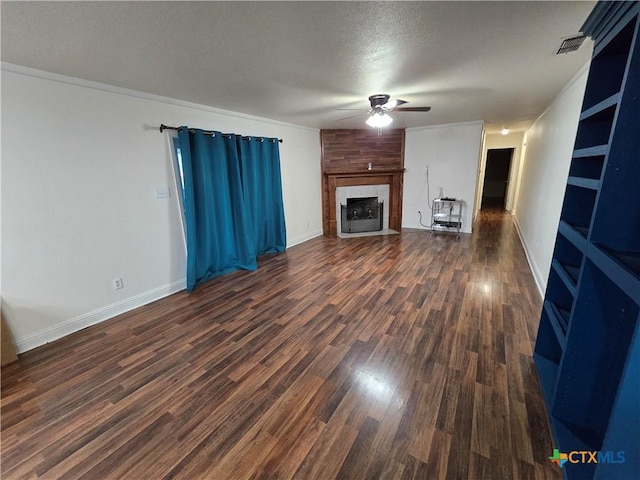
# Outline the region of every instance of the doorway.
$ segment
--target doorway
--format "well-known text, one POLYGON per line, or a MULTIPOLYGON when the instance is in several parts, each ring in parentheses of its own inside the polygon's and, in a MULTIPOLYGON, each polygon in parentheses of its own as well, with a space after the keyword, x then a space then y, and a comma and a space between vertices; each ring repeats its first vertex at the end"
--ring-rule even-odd
POLYGON ((504 210, 508 191, 511 162, 513 156, 514 148, 501 148, 499 149, 488 149, 487 155, 481 205, 481 209, 499 209, 504 210))

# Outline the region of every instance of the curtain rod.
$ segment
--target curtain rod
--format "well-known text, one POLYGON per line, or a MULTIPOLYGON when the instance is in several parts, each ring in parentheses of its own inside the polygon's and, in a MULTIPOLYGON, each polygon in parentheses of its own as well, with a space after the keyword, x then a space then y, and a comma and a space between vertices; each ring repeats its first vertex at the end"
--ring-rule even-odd
MULTIPOLYGON (((181 127, 177 127, 169 126, 161 124, 159 128, 160 134, 165 130, 173 130, 178 131, 181 127)), ((214 131, 203 130, 203 134, 208 135, 215 135, 214 131)), ((225 133, 221 135, 225 138, 231 138, 233 134, 225 133)), ((242 139, 247 140, 251 138, 250 136, 242 136, 242 139)), ((189 130, 190 132, 194 132, 196 130, 190 127, 189 130)), ((263 141, 265 137, 255 137, 263 141)), ((283 143, 283 139, 278 139, 278 143, 283 143)))

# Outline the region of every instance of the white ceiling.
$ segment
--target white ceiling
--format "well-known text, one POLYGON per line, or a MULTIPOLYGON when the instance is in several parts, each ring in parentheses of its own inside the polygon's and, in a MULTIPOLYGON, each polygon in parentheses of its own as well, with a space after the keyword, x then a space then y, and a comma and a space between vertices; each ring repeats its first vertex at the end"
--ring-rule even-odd
POLYGON ((431 113, 395 113, 393 127, 413 127, 484 119, 489 133, 507 125, 514 130, 526 128, 589 59, 592 45, 587 42, 577 53, 554 55, 562 38, 576 34, 596 2, 589 1, 511 2, 160 2, 1 2, 2 61, 131 89, 301 125, 322 128, 365 128, 365 115, 341 121, 359 111, 343 111, 339 108, 361 108, 366 113, 369 94, 387 93, 410 102, 406 107, 430 105, 431 113))

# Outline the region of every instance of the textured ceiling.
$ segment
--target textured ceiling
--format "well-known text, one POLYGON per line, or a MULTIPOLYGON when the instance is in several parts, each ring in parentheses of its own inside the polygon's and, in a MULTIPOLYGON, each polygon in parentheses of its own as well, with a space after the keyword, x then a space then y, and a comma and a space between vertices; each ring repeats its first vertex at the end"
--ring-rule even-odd
POLYGON ((411 127, 484 119, 490 132, 507 125, 514 129, 527 127, 590 58, 591 45, 588 41, 577 53, 554 55, 561 39, 576 33, 596 2, 479 2, 1 2, 2 61, 229 110, 318 128, 364 128, 365 115, 343 120, 360 112, 339 109, 361 107, 366 114, 369 94, 387 93, 410 102, 408 106, 432 106, 429 113, 395 113, 393 127, 411 127))

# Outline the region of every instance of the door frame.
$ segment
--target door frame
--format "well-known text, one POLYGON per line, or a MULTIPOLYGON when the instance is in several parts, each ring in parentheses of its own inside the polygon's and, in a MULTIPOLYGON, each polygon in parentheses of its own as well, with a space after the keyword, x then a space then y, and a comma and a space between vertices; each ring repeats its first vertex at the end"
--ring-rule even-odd
POLYGON ((493 150, 510 150, 511 154, 509 158, 508 166, 508 170, 505 181, 506 185, 503 197, 503 203, 502 208, 506 211, 510 211, 510 209, 506 207, 510 205, 509 199, 510 199, 512 175, 514 170, 514 160, 516 153, 516 147, 495 147, 491 148, 486 148, 484 173, 482 181, 482 194, 480 198, 480 209, 482 209, 482 204, 484 197, 484 187, 486 180, 489 153, 493 150))
POLYGON ((488 133, 484 130, 483 137, 481 155, 479 161, 476 184, 476 195, 474 203, 474 210, 473 218, 475 219, 480 209, 483 191, 487 152, 489 149, 502 148, 514 148, 514 153, 512 157, 510 177, 509 180, 509 189, 507 193, 506 211, 510 212, 514 216, 516 213, 521 179, 526 149, 526 131, 511 131, 508 136, 504 136, 499 133, 488 133))

